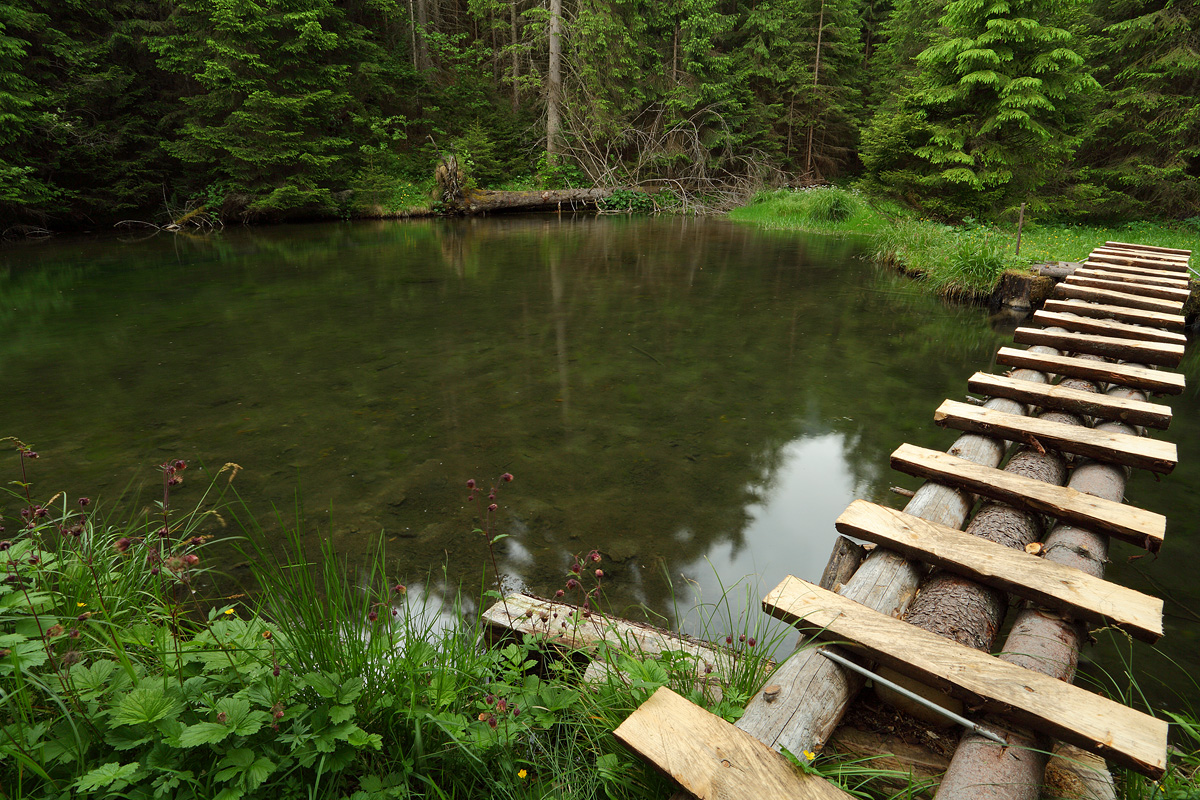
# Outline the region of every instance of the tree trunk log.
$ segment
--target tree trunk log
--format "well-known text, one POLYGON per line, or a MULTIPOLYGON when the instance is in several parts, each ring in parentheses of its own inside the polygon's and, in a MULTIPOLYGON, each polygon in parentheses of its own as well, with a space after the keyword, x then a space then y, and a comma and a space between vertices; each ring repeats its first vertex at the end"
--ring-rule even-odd
MULTIPOLYGON (((759 694, 752 699, 736 725, 776 749, 785 748, 794 753, 819 750, 843 717, 847 705, 862 687, 863 680, 810 649, 795 653, 772 676, 772 682, 782 686, 782 695, 768 705, 759 694)), ((839 593, 872 608, 896 616, 901 615, 915 596, 922 573, 921 566, 883 548, 875 549, 839 593)), ((973 495, 933 483, 925 483, 904 509, 907 513, 954 528, 963 528, 974 503, 973 495)), ((1005 452, 1004 444, 994 438, 964 433, 949 450, 951 454, 987 466, 998 467, 1005 452)), ((985 405, 995 410, 1024 415, 1025 405, 996 397, 985 405)), ((1045 384, 1047 375, 1033 370, 1016 370, 1013 377, 1045 384)), ((1051 348, 1035 347, 1032 351, 1057 355, 1051 348)))
MULTIPOLYGON (((1037 800, 1052 742, 1028 729, 1018 729, 998 718, 987 718, 987 724, 1007 730, 1010 746, 1002 748, 970 732, 963 736, 936 796, 958 800, 1037 800)), ((1087 627, 1072 620, 1029 605, 1021 611, 1003 646, 1000 658, 1069 682, 1074 678, 1081 643, 1086 640, 1087 627)), ((1107 555, 1108 537, 1062 523, 1054 527, 1045 541, 1045 558, 1068 565, 1102 578, 1107 555)), ((1073 472, 1067 486, 1115 502, 1122 501, 1129 470, 1124 467, 1085 460, 1073 472)), ((1115 386, 1107 394, 1130 399, 1145 400, 1143 392, 1115 386)), ((1111 421, 1097 426, 1098 430, 1137 434, 1138 429, 1111 421)))
POLYGON ((562 0, 550 0, 549 43, 549 54, 547 84, 547 135, 546 150, 548 163, 554 165, 557 153, 557 141, 560 125, 560 114, 562 98, 561 56, 562 44, 562 0))
POLYGON ((556 209, 561 207, 576 208, 596 208, 597 202, 612 195, 614 189, 608 188, 521 191, 499 191, 468 189, 455 199, 447 198, 447 208, 455 212, 469 214, 514 210, 522 211, 556 209))

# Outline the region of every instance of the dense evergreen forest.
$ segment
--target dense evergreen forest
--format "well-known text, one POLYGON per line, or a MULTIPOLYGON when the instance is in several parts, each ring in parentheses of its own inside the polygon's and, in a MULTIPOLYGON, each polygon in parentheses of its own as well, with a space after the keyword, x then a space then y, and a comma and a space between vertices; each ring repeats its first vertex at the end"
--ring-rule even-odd
POLYGON ((1199 0, 12 0, 0 3, 0 218, 5 228, 91 226, 130 217, 165 221, 196 211, 241 220, 384 212, 422 200, 439 154, 454 149, 480 185, 657 185, 698 192, 857 178, 941 218, 996 218, 1026 200, 1045 217, 1186 218, 1200 214, 1200 8, 1199 0))

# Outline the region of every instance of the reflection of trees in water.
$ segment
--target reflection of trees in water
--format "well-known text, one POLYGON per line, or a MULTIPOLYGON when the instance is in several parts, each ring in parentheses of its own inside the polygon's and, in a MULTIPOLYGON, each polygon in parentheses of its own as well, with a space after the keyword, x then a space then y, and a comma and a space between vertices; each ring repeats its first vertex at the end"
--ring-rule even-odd
POLYGON ((64 422, 51 431, 33 414, 11 422, 24 437, 60 446, 60 475, 120 486, 133 465, 172 455, 244 464, 240 489, 256 513, 267 517, 271 504, 288 507, 299 482, 311 522, 352 558, 382 529, 399 571, 418 575, 433 567, 472 586, 483 570, 483 547, 465 511, 464 480, 513 471, 518 477, 503 499, 514 537, 507 568, 541 593, 558 588, 572 552, 605 551, 614 600, 670 612, 669 590, 661 575, 698 561, 720 543, 742 548, 748 506, 769 496, 787 443, 837 430, 856 483, 876 494, 899 427, 928 424, 932 409, 994 345, 978 319, 902 293, 912 308, 896 315, 896 286, 853 258, 853 243, 759 231, 716 221, 528 217, 507 219, 330 225, 232 231, 180 254, 156 241, 120 269, 113 262, 78 279, 71 337, 50 338, 12 364, 17 376, 51 359, 67 374, 90 375, 86 398, 56 390, 51 402, 64 422))

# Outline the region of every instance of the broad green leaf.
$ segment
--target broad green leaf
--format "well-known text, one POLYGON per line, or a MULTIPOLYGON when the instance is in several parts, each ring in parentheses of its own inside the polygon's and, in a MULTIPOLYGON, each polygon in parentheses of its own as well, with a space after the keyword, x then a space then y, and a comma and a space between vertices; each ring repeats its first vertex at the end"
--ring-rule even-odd
POLYGON ((234 731, 226 724, 208 722, 201 722, 184 728, 179 737, 180 747, 189 748, 207 744, 214 744, 223 740, 234 731))
POLYGON ((114 722, 120 725, 128 725, 151 724, 180 710, 181 704, 173 698, 166 695, 160 685, 146 683, 134 689, 122 699, 113 716, 114 722))
POLYGON ((140 767, 139 763, 135 761, 124 765, 114 762, 107 763, 88 772, 76 781, 75 788, 82 792, 91 792, 109 786, 118 781, 128 781, 137 773, 140 767))

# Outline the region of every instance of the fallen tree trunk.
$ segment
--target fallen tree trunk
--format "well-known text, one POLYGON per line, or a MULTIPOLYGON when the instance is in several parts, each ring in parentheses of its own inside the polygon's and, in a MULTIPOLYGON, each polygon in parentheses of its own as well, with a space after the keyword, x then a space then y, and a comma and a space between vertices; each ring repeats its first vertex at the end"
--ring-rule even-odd
POLYGON ((585 189, 541 190, 529 191, 497 191, 478 189, 466 189, 460 196, 446 199, 446 208, 454 213, 477 214, 504 211, 522 211, 596 208, 598 202, 611 196, 615 190, 610 188, 591 188, 585 189))
MULTIPOLYGON (((1003 748, 970 732, 963 736, 939 790, 938 797, 971 800, 1037 800, 1051 743, 1048 738, 991 716, 986 724, 1007 731, 1009 746, 1003 748)), ((1087 627, 1071 619, 1030 605, 1021 611, 1002 648, 1001 659, 1070 682, 1075 677, 1080 645, 1087 639, 1087 627)), ((1055 526, 1045 540, 1045 558, 1102 577, 1108 549, 1107 536, 1065 524, 1055 526)), ((1074 470, 1068 483, 1070 488, 1116 502, 1122 501, 1129 468, 1093 461, 1084 461, 1074 470)), ((1137 434, 1139 430, 1121 423, 1111 422, 1096 426, 1098 430, 1137 434)), ((1116 386, 1107 394, 1132 399, 1145 400, 1143 392, 1116 386)))

